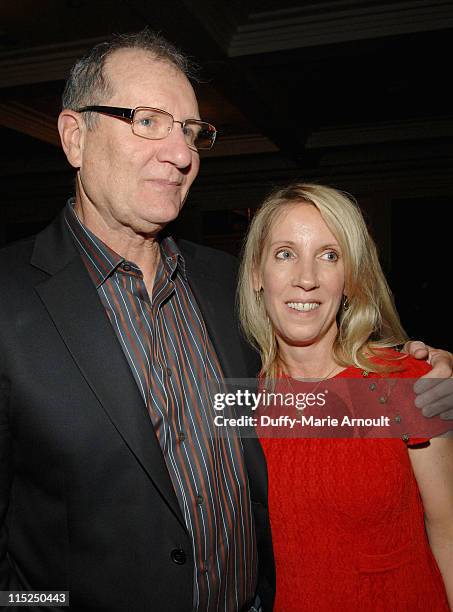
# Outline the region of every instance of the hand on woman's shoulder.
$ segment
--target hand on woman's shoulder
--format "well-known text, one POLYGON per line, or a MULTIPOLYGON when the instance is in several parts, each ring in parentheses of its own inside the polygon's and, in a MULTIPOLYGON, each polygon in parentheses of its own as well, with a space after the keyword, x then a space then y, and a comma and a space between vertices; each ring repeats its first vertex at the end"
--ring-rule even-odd
POLYGON ((424 375, 432 369, 432 366, 425 360, 417 359, 406 353, 400 352, 393 348, 383 348, 376 351, 376 356, 373 357, 373 361, 380 365, 386 365, 395 369, 393 371, 383 374, 384 377, 418 378, 424 375))

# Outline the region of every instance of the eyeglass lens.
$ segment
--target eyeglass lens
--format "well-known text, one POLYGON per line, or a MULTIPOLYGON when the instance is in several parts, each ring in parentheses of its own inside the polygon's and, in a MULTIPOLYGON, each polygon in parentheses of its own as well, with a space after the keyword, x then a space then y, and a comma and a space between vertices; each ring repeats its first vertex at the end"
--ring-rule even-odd
MULTIPOLYGON (((134 133, 139 136, 150 139, 162 139, 169 135, 173 126, 173 119, 171 115, 166 113, 150 109, 137 109, 134 115, 134 119, 132 125, 134 133)), ((215 136, 215 131, 211 125, 207 123, 195 120, 189 120, 184 123, 183 131, 186 143, 191 147, 198 149, 211 149, 215 136)))

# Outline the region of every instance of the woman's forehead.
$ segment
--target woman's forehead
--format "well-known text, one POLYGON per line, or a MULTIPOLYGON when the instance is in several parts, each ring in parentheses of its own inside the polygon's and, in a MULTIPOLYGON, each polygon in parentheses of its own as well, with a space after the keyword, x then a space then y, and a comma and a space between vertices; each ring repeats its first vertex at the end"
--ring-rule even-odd
POLYGON ((295 240, 305 238, 308 236, 315 238, 318 236, 325 238, 329 237, 330 240, 336 241, 336 238, 326 223, 317 207, 314 204, 304 201, 292 202, 282 206, 273 217, 269 226, 266 242, 272 241, 281 238, 291 239, 295 240))

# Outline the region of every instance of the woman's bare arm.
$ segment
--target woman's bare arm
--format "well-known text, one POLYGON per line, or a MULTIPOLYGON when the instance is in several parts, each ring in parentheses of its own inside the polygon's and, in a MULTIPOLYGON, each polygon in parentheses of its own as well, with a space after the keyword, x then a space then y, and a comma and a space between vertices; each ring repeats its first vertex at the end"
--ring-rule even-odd
POLYGON ((430 544, 444 581, 450 607, 453 611, 453 437, 439 437, 431 440, 429 447, 409 449, 409 454, 424 506, 426 528, 430 544))

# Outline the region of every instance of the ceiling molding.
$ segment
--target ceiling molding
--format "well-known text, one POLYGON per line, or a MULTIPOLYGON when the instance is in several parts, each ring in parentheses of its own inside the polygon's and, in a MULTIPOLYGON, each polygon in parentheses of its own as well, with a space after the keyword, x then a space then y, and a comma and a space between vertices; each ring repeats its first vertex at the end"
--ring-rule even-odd
POLYGON ((322 128, 311 133, 306 144, 307 149, 319 149, 333 147, 345 147, 359 145, 422 140, 453 138, 453 117, 449 117, 439 117, 422 120, 409 120, 394 122, 388 122, 372 125, 349 125, 333 128, 322 128))
POLYGON ((52 145, 60 146, 60 140, 57 128, 55 117, 49 116, 23 104, 12 102, 7 103, 0 103, 0 125, 17 131, 52 145))
POLYGON ((100 38, 80 40, 62 45, 53 45, 29 48, 16 52, 8 52, 0 53, 0 88, 4 88, 59 80, 66 80, 71 67, 88 49, 104 39, 100 38))
POLYGON ((213 40, 218 44, 225 54, 227 54, 231 40, 239 25, 236 17, 232 12, 232 7, 216 0, 182 0, 185 7, 199 22, 213 40))
POLYGON ((217 140, 212 150, 203 152, 202 156, 205 158, 218 157, 223 157, 231 155, 235 156, 275 152, 279 151, 278 147, 267 138, 259 134, 247 134, 239 136, 222 137, 217 140))
POLYGON ((378 5, 363 1, 349 1, 338 2, 320 2, 292 9, 251 13, 246 24, 238 26, 236 33, 232 36, 228 51, 229 57, 233 57, 359 40, 420 32, 433 31, 453 27, 453 5, 451 0, 430 0, 398 1, 378 5))

